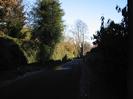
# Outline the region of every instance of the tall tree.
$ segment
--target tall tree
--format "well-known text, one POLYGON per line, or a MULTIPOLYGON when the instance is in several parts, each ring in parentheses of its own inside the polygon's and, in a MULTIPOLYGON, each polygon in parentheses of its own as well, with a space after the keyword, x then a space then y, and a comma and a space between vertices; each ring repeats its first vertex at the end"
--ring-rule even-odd
POLYGON ((32 14, 34 18, 33 26, 34 28, 34 38, 38 39, 41 42, 45 44, 50 46, 54 46, 60 39, 62 35, 63 28, 63 24, 62 17, 64 14, 62 9, 61 8, 59 0, 38 0, 37 2, 37 6, 33 8, 32 14))
POLYGON ((78 57, 82 56, 84 52, 83 50, 84 48, 84 42, 85 36, 88 32, 88 28, 86 24, 87 23, 85 23, 81 20, 77 20, 74 27, 71 31, 73 33, 76 44, 76 46, 78 50, 78 57))
POLYGON ((48 57, 46 57, 44 58, 44 55, 49 54, 46 56, 51 56, 53 52, 53 50, 57 42, 59 42, 62 36, 63 26, 64 28, 63 24, 62 17, 64 14, 63 10, 61 9, 61 5, 59 1, 60 0, 38 0, 36 3, 37 7, 36 5, 31 12, 33 19, 33 28, 34 30, 33 35, 33 39, 37 40, 38 41, 39 41, 41 47, 40 48, 40 56, 39 54, 40 59, 39 59, 42 63, 44 60, 44 59, 48 59, 48 57), (44 50, 47 45, 47 49, 49 48, 49 50, 45 50, 44 50), (49 52, 46 52, 47 51, 49 52))
POLYGON ((0 3, 0 31, 8 35, 15 37, 17 37, 18 34, 22 28, 24 24, 25 18, 23 9, 22 0, 1 0, 0 3))

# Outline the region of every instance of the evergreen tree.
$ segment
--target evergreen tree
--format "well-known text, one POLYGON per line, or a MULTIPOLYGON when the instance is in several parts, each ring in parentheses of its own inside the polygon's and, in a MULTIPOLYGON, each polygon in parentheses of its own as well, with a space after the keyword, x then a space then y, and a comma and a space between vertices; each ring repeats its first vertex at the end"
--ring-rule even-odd
POLYGON ((41 63, 44 63, 46 59, 49 59, 52 54, 54 50, 54 48, 57 42, 59 42, 62 37, 63 25, 62 17, 64 14, 63 10, 61 9, 60 2, 57 0, 38 0, 36 3, 37 7, 36 5, 31 12, 33 20, 33 39, 37 40, 39 42, 40 46, 40 51, 38 57, 38 58, 41 63))
POLYGON ((63 24, 62 17, 64 15, 63 11, 60 6, 60 4, 58 0, 38 0, 37 3, 37 7, 34 7, 32 13, 32 14, 34 18, 33 26, 34 28, 34 32, 33 37, 37 39, 41 42, 49 46, 54 46, 60 39, 62 35, 63 28, 63 24))

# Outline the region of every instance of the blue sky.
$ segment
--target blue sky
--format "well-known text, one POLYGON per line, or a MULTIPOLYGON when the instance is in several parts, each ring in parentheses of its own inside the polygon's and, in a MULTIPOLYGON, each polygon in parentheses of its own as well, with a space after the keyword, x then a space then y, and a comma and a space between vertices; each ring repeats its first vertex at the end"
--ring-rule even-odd
MULTIPOLYGON (((121 14, 116 12, 115 8, 117 4, 118 5, 122 8, 127 4, 127 0, 60 0, 62 9, 64 10, 65 14, 63 18, 64 22, 64 24, 68 25, 67 26, 67 30, 68 29, 73 25, 75 24, 75 21, 79 19, 86 23, 88 26, 88 31, 89 31, 88 35, 91 36, 98 30, 99 30, 100 24, 101 22, 100 17, 103 16, 105 17, 105 21, 109 19, 109 18, 115 21, 116 22, 120 22, 122 18, 121 14)), ((33 3, 36 0, 23 0, 28 3, 28 5, 33 3)), ((68 30, 67 32, 66 30, 66 34, 70 35, 68 30)))
POLYGON ((75 21, 78 19, 80 19, 88 25, 89 36, 93 36, 91 35, 94 34, 98 29, 99 31, 99 29, 101 22, 100 17, 103 16, 105 17, 105 21, 109 19, 109 18, 115 21, 116 22, 120 22, 122 18, 121 14, 116 12, 115 8, 117 4, 118 5, 123 8, 127 3, 127 0, 60 0, 61 4, 62 2, 62 7, 64 10, 65 14, 63 18, 63 19, 68 26, 68 28, 72 26, 71 25, 75 24, 75 21))

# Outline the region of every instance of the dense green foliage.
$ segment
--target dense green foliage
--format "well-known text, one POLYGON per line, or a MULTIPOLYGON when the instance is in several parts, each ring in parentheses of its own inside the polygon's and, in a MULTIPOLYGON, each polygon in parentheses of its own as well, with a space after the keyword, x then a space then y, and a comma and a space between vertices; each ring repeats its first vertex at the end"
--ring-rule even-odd
POLYGON ((27 40, 29 41, 22 41, 21 45, 19 42, 20 49, 21 48, 24 53, 25 57, 26 56, 28 63, 33 63, 38 62, 38 59, 37 59, 39 52, 39 48, 38 44, 37 44, 33 41, 31 40, 27 40))
POLYGON ((61 10, 60 2, 57 0, 37 0, 36 4, 38 5, 34 6, 33 7, 32 12, 28 14, 31 15, 33 20, 31 20, 33 24, 30 27, 26 26, 25 27, 25 22, 26 16, 24 12, 24 7, 22 4, 22 0, 4 0, 0 1, 0 36, 4 38, 8 38, 16 42, 16 43, 23 52, 27 59, 28 63, 32 63, 37 62, 44 63, 49 60, 51 56, 53 53, 55 45, 62 39, 62 32, 64 27, 63 24, 62 17, 64 14, 62 8, 61 10))
POLYGON ((0 2, 0 7, 1 5, 0 12, 0 29, 1 33, 3 33, 13 37, 18 37, 19 34, 25 23, 24 8, 22 4, 22 0, 3 0, 1 1, 0 2))
MULTIPOLYGON (((73 40, 69 39, 67 40, 65 40, 61 42, 56 44, 54 51, 52 55, 51 59, 56 60, 63 60, 64 58, 69 59, 77 58, 79 54, 78 51, 77 46, 79 45, 76 45, 76 44, 73 40)), ((91 46, 90 43, 86 42, 84 44, 84 50, 83 48, 84 52, 83 50, 84 54, 85 55, 87 55, 85 54, 91 50, 91 46)))
POLYGON ((76 57, 76 51, 77 51, 75 47, 74 43, 68 41, 66 42, 62 42, 58 43, 55 47, 54 52, 52 56, 52 59, 57 60, 62 60, 66 55, 67 57, 67 59, 71 59, 75 57, 76 57))
POLYGON ((39 57, 39 61, 41 62, 46 61, 43 59, 49 59, 53 52, 55 46, 57 42, 59 42, 62 36, 63 26, 62 16, 64 15, 63 11, 60 6, 60 4, 58 0, 38 0, 36 4, 37 4, 37 6, 33 8, 32 12, 33 20, 33 36, 32 38, 37 41, 40 47, 40 53, 38 57, 39 57))
POLYGON ((37 7, 33 8, 33 12, 32 12, 34 19, 33 25, 34 31, 33 37, 37 39, 41 42, 49 46, 54 46, 60 39, 62 35, 63 28, 62 17, 64 14, 62 9, 61 9, 59 1, 51 0, 38 0, 37 3, 37 7))

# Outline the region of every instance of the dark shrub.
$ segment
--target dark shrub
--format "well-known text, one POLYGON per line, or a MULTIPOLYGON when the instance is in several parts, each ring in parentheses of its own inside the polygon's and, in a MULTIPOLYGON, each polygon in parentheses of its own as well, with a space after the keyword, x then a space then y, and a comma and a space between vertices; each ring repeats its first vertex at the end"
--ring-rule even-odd
POLYGON ((20 49, 19 47, 16 43, 9 39, 5 38, 0 38, 0 70, 14 69, 18 67, 19 66, 27 64, 27 61, 23 53, 20 49))

